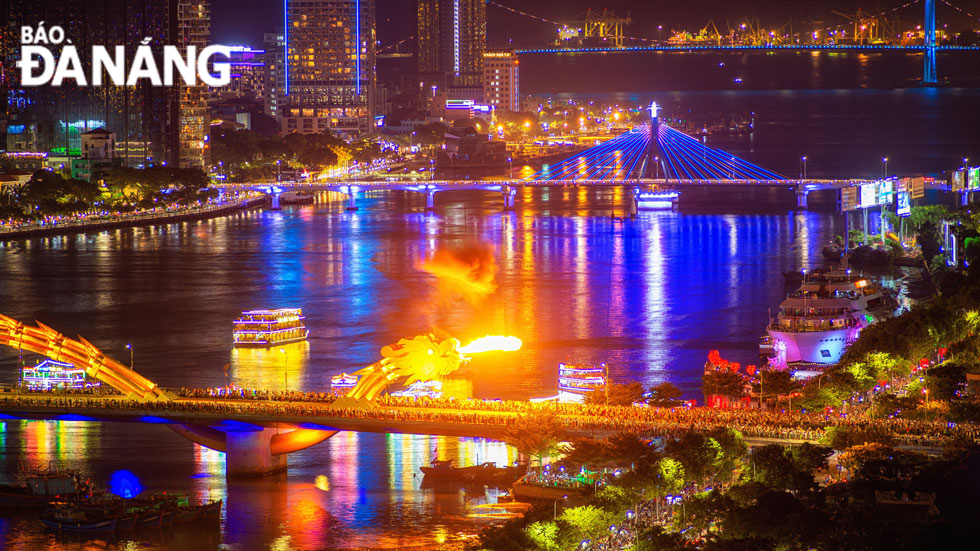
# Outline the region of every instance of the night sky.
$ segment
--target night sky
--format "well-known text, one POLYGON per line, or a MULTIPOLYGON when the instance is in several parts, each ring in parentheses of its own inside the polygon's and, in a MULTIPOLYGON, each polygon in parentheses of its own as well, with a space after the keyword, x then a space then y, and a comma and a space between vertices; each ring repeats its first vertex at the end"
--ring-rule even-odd
MULTIPOLYGON (((842 17, 832 14, 831 9, 853 14, 859 6, 872 14, 905 4, 910 0, 872 0, 857 2, 850 0, 753 0, 743 1, 721 0, 689 0, 682 2, 659 0, 497 0, 501 4, 552 20, 574 19, 588 8, 598 9, 607 8, 621 15, 629 14, 635 22, 626 28, 626 34, 649 38, 657 38, 657 25, 664 25, 664 39, 670 27, 684 28, 695 32, 711 19, 722 33, 727 29, 726 19, 734 26, 748 17, 757 16, 763 25, 780 27, 791 19, 797 23, 815 20, 826 26, 845 21, 842 17)), ((274 31, 276 26, 282 24, 282 0, 212 0, 212 16, 213 42, 261 47, 262 33, 274 31)), ((545 45, 554 39, 554 26, 513 14, 491 4, 487 6, 488 24, 488 42, 491 47, 523 47, 545 45)), ((378 36, 382 47, 412 36, 415 32, 415 0, 377 0, 378 36)), ((971 19, 937 0, 937 23, 940 28, 945 22, 958 29, 972 23, 972 28, 980 28, 978 18, 971 19)), ((922 1, 897 12, 903 21, 922 20, 922 1)), ((970 13, 980 15, 980 0, 950 0, 953 4, 970 13)))

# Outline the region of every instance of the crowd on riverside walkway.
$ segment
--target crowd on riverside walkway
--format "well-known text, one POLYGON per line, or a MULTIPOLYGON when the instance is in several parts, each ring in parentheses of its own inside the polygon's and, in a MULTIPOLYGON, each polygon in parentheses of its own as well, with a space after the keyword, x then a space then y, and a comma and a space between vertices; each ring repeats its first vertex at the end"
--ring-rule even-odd
MULTIPOLYGON (((339 407, 332 405, 339 397, 330 393, 290 391, 254 391, 242 389, 238 392, 219 393, 212 389, 180 389, 173 392, 182 399, 151 402, 123 399, 101 400, 98 408, 211 415, 309 418, 346 418, 372 420, 506 426, 515 423, 519 415, 540 411, 554 411, 569 430, 588 433, 632 432, 649 437, 677 437, 691 430, 705 431, 721 427, 737 429, 746 437, 817 441, 833 426, 881 430, 890 433, 898 445, 938 445, 946 438, 965 438, 980 443, 980 425, 901 419, 869 419, 865 416, 856 416, 701 408, 650 408, 516 401, 456 400, 383 396, 377 402, 379 407, 339 407)), ((0 403, 52 407, 85 407, 87 398, 30 392, 26 394, 0 394, 0 403)))

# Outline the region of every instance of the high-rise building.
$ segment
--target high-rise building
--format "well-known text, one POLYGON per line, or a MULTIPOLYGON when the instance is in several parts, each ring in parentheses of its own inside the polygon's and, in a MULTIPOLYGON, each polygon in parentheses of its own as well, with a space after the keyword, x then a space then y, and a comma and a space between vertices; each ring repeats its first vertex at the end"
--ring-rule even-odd
POLYGON ((428 90, 433 86, 444 89, 450 86, 477 86, 483 83, 483 58, 486 42, 486 13, 485 0, 418 0, 416 41, 419 78, 424 89, 428 90))
MULTIPOLYGON (((209 166, 210 159, 208 141, 210 126, 210 114, 208 104, 208 87, 200 82, 193 86, 186 85, 181 79, 173 86, 178 98, 171 102, 172 110, 171 120, 177 120, 177 147, 176 164, 181 168, 199 167, 204 168, 209 166)), ((177 30, 173 35, 176 39, 175 44, 182 49, 194 45, 199 53, 210 44, 210 8, 208 0, 177 0, 177 30)))
POLYGON ((265 81, 264 88, 264 113, 279 120, 281 116, 281 109, 284 105, 285 97, 285 40, 283 31, 279 29, 276 33, 264 33, 265 57, 266 61, 264 77, 265 81))
POLYGON ((247 46, 231 46, 231 54, 229 63, 231 80, 228 85, 212 88, 210 100, 215 103, 225 100, 237 99, 250 100, 263 105, 265 101, 265 83, 266 75, 265 50, 251 48, 247 46))
MULTIPOLYGON (((60 86, 20 87, 18 71, 10 71, 2 80, 8 129, 5 147, 9 150, 39 151, 62 156, 81 156, 81 134, 97 128, 104 128, 116 134, 116 155, 132 166, 164 162, 181 166, 202 166, 206 163, 208 122, 205 86, 154 86, 142 79, 134 86, 77 86, 73 80, 67 80, 60 86)), ((124 46, 126 60, 132 60, 137 47, 145 40, 159 57, 164 45, 206 45, 209 40, 209 0, 103 0, 83 3, 72 0, 5 0, 0 18, 4 48, 0 53, 5 71, 9 71, 20 56, 20 26, 37 26, 42 20, 48 29, 59 25, 78 50, 83 67, 89 67, 92 46, 124 46)))
POLYGON ((376 55, 375 0, 286 0, 284 40, 286 60, 283 69, 283 97, 278 104, 283 133, 320 133, 329 131, 349 138, 372 128, 376 77, 376 55))
POLYGON ((495 109, 520 112, 519 85, 519 58, 513 51, 499 51, 484 53, 484 74, 483 79, 484 101, 495 109))

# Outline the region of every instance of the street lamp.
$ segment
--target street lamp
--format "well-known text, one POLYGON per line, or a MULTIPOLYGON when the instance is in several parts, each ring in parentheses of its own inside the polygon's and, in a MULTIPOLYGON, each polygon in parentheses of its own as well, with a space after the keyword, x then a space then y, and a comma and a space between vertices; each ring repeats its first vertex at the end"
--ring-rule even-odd
POLYGON ((281 160, 277 159, 276 161, 277 169, 277 183, 281 183, 281 169, 280 171, 281 160))
POLYGON ((554 506, 553 519, 557 519, 557 503, 562 500, 567 499, 568 495, 563 495, 562 498, 554 500, 554 506))
POLYGON ((132 371, 134 365, 133 358, 134 353, 132 344, 127 342, 126 347, 130 352, 130 359, 131 359, 130 364, 130 368, 132 371))
POLYGON ((223 161, 220 161, 218 162, 219 166, 219 174, 220 178, 218 179, 224 180, 223 169, 223 161))
POLYGON ((731 177, 733 181, 735 178, 735 158, 733 155, 730 160, 731 160, 731 165, 732 175, 731 177))
POLYGON ((656 179, 660 180, 659 179, 659 167, 660 165, 659 160, 659 156, 655 156, 656 172, 656 179))
POLYGON ((430 166, 430 181, 434 181, 434 166, 435 160, 430 158, 429 162, 430 166))
POLYGON ((807 156, 803 155, 801 159, 802 165, 801 175, 801 179, 804 180, 806 179, 806 170, 807 156))
POLYGON ((658 42, 662 43, 662 25, 658 25, 658 42))
POLYGON ((284 355, 284 360, 285 364, 284 371, 284 386, 286 391, 288 391, 288 357, 285 353, 285 349, 280 347, 280 353, 284 355))
POLYGON ((888 157, 883 157, 882 160, 883 165, 883 169, 882 178, 886 178, 887 172, 888 157))
POLYGON ((513 162, 512 157, 508 157, 508 159, 507 160, 510 166, 509 171, 509 177, 512 181, 513 179, 513 162))

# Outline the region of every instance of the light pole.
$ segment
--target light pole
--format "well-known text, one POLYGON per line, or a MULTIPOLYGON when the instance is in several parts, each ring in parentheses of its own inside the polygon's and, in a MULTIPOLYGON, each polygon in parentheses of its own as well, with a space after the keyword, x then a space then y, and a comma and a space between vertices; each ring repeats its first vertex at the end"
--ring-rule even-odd
POLYGON ((218 162, 219 166, 219 179, 224 180, 223 169, 223 161, 220 161, 218 162))
POLYGON ((284 386, 286 391, 288 391, 288 357, 285 353, 285 349, 280 347, 280 353, 283 354, 284 360, 284 386))
POLYGON ((567 499, 568 495, 565 495, 561 498, 554 500, 554 506, 553 519, 557 519, 557 503, 562 500, 567 499))
POLYGON ((607 407, 609 404, 609 383, 610 385, 608 370, 608 365, 604 362, 601 364, 604 370, 604 377, 605 403, 607 407))
POLYGON ((281 171, 280 167, 281 163, 281 160, 277 159, 276 161, 277 169, 277 183, 281 183, 281 171))
POLYGON ((806 168, 807 158, 804 154, 801 159, 802 165, 801 174, 801 178, 802 180, 806 180, 806 168))
POLYGON ((430 158, 429 162, 430 166, 430 181, 434 181, 434 166, 435 160, 430 158))
POLYGON ((886 179, 887 171, 888 157, 883 157, 882 160, 883 166, 882 179, 886 179))
POLYGON ((513 180, 513 162, 512 157, 508 157, 507 162, 508 160, 509 166, 509 176, 510 180, 513 180))
POLYGON ((134 361, 133 363, 134 354, 133 347, 131 343, 126 343, 126 347, 130 352, 130 369, 133 370, 133 369, 134 361))
POLYGON ((658 42, 662 44, 662 25, 658 25, 658 42))
POLYGON ((730 160, 731 160, 731 165, 732 175, 731 177, 733 181, 735 178, 735 158, 733 155, 730 160))

